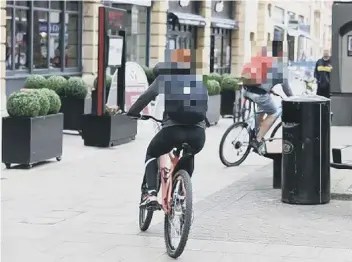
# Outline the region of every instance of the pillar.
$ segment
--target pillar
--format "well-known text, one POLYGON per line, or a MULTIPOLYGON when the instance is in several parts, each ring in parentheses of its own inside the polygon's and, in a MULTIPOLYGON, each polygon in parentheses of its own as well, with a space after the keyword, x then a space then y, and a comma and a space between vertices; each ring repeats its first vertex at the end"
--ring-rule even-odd
POLYGON ((151 25, 150 48, 150 67, 152 67, 159 62, 163 62, 165 57, 166 40, 167 26, 167 1, 154 1, 153 4, 151 16, 151 25))
POLYGON ((210 54, 211 24, 211 5, 210 3, 204 0, 201 2, 201 6, 200 15, 201 15, 206 19, 206 23, 205 27, 199 27, 198 30, 197 44, 196 55, 196 60, 197 74, 209 74, 210 70, 210 54))
POLYGON ((98 48, 98 16, 99 8, 101 4, 99 0, 85 0, 83 3, 83 21, 82 44, 82 63, 83 69, 82 77, 91 89, 95 78, 97 74, 98 48))

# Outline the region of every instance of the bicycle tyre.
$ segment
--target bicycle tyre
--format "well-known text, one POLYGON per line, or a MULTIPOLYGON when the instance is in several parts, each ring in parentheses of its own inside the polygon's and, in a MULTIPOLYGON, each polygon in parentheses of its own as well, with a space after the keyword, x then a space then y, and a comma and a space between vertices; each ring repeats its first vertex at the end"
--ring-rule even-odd
POLYGON ((241 117, 243 122, 247 121, 250 115, 252 107, 252 102, 249 100, 247 98, 243 105, 243 108, 241 110, 241 117))
POLYGON ((270 141, 273 141, 273 139, 275 136, 278 130, 282 125, 282 122, 278 123, 277 125, 273 130, 270 136, 270 141))
MULTIPOLYGON (((176 185, 177 178, 181 177, 184 183, 186 193, 186 197, 185 199, 186 203, 186 207, 183 215, 184 217, 184 221, 180 241, 177 247, 178 248, 174 248, 171 243, 170 232, 171 227, 170 226, 169 214, 165 214, 164 221, 164 238, 167 251, 168 255, 172 258, 176 258, 180 256, 183 252, 187 242, 192 222, 193 203, 192 194, 192 185, 190 176, 188 172, 184 170, 178 170, 174 177, 173 185, 176 185)), ((174 186, 171 193, 172 197, 175 189, 174 186)))
MULTIPOLYGON (((139 226, 141 231, 143 232, 147 230, 148 230, 149 227, 153 218, 154 210, 148 210, 144 207, 140 207, 139 210, 139 226), (145 219, 144 220, 145 212, 147 212, 145 219)), ((157 192, 159 192, 161 187, 161 181, 160 177, 161 175, 159 170, 157 177, 157 192)), ((158 161, 158 167, 159 165, 159 159, 158 161)))
POLYGON ((139 224, 140 230, 144 232, 145 231, 148 229, 151 223, 153 216, 154 211, 152 210, 148 210, 144 207, 140 207, 139 210, 139 224), (147 212, 146 217, 145 216, 145 212, 147 212))
POLYGON ((239 122, 231 125, 225 132, 220 142, 219 149, 219 156, 222 163, 227 167, 231 167, 240 165, 247 157, 250 152, 250 150, 251 148, 249 144, 243 156, 237 161, 232 163, 226 160, 226 159, 223 152, 224 146, 225 141, 228 135, 233 129, 239 127, 237 126, 241 126, 246 129, 249 134, 249 140, 253 139, 252 138, 252 133, 248 128, 248 124, 245 122, 239 122))

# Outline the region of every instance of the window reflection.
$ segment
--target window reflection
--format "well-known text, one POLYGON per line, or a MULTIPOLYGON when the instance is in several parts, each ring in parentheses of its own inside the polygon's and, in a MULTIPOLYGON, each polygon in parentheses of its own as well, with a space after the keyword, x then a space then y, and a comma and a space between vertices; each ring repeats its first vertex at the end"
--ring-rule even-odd
MULTIPOLYGON (((9 64, 8 65, 9 68, 13 68, 12 63, 14 63, 14 69, 25 69, 29 67, 27 62, 28 56, 28 11, 21 9, 15 9, 15 20, 14 37, 13 41, 9 42, 14 44, 14 56, 12 59, 12 48, 11 44, 9 46, 9 56, 7 60, 9 64)), ((11 36, 10 39, 11 41, 11 36)))
POLYGON ((66 25, 67 29, 67 33, 65 33, 65 66, 68 67, 74 67, 78 66, 78 30, 78 14, 74 14, 70 13, 71 14, 65 14, 66 25))
POLYGON ((6 69, 12 69, 12 34, 11 36, 12 28, 12 9, 7 8, 6 13, 7 13, 6 20, 6 44, 5 57, 6 69))
POLYGON ((50 27, 48 25, 48 19, 49 15, 48 12, 44 11, 35 10, 34 13, 34 26, 33 30, 34 34, 33 39, 33 67, 36 69, 48 68, 47 60, 48 52, 48 43, 49 31, 50 27))
POLYGON ((62 63, 61 62, 61 57, 60 52, 61 54, 60 39, 61 26, 60 19, 61 12, 51 12, 50 15, 50 32, 49 47, 50 67, 55 68, 60 68, 62 63))

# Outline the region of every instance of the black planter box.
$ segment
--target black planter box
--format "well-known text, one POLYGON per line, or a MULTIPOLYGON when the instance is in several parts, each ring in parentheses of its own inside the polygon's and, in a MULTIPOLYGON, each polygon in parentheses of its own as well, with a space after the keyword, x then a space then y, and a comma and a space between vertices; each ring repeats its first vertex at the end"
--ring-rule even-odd
POLYGON ((220 95, 212 95, 214 96, 209 96, 208 101, 208 110, 206 115, 208 120, 211 125, 216 125, 220 119, 220 109, 221 99, 220 95))
POLYGON ((63 121, 64 117, 62 113, 56 114, 45 116, 29 118, 15 117, 6 117, 2 119, 2 161, 8 168, 12 164, 24 164, 30 167, 33 163, 37 163, 57 157, 57 160, 61 160, 63 139, 63 121))
POLYGON ((233 114, 233 107, 235 102, 236 96, 236 92, 232 90, 226 89, 222 91, 221 92, 221 105, 220 112, 221 116, 225 116, 227 115, 232 116, 233 114))
POLYGON ((63 129, 66 130, 72 130, 79 131, 82 129, 81 126, 81 117, 82 115, 90 113, 91 107, 91 99, 89 98, 84 99, 80 99, 69 97, 62 97, 61 100, 62 105, 60 110, 64 115, 64 125, 63 129))
POLYGON ((82 137, 84 141, 84 146, 109 147, 118 145, 123 144, 135 139, 137 132, 137 121, 125 115, 105 116, 98 116, 90 114, 82 115, 82 137))

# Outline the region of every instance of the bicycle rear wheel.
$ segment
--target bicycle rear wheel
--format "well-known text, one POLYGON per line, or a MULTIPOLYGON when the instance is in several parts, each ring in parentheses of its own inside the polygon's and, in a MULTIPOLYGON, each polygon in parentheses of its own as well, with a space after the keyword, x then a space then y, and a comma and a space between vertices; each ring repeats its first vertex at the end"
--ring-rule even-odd
POLYGON ((192 213, 193 209, 192 190, 192 186, 190 177, 187 171, 183 170, 179 170, 174 176, 173 186, 171 194, 172 198, 171 203, 171 209, 169 214, 165 214, 164 223, 164 233, 165 243, 168 255, 173 258, 179 257, 183 252, 187 242, 190 229, 192 222, 192 213), (173 239, 177 237, 179 239, 178 243, 175 243, 177 239, 173 239))
POLYGON ((250 146, 250 142, 252 138, 252 133, 246 122, 240 122, 231 125, 225 132, 221 140, 219 147, 219 156, 221 161, 224 165, 228 167, 237 166, 241 164, 247 157, 250 152, 251 147, 250 146), (231 153, 236 155, 241 157, 236 160, 229 160, 225 155, 225 147, 230 143, 231 153), (238 128, 241 129, 239 134, 234 138, 231 136, 233 131, 234 131, 238 128), (241 140, 241 134, 245 135, 245 140, 241 140), (228 138, 232 139, 228 142, 226 142, 227 137, 228 138), (235 152, 232 151, 234 148, 235 152), (239 154, 244 153, 241 155, 239 154))

